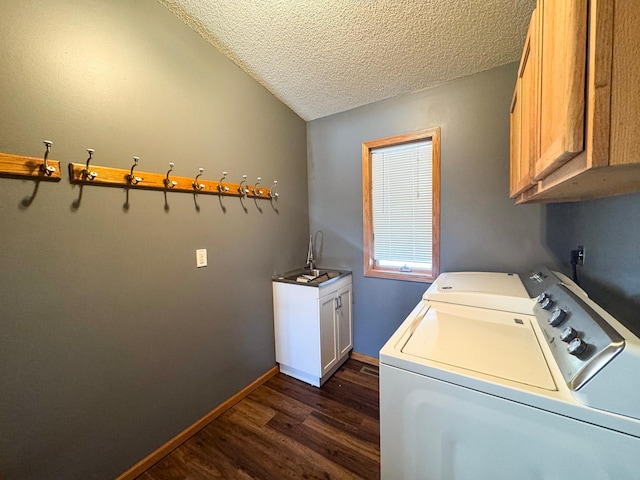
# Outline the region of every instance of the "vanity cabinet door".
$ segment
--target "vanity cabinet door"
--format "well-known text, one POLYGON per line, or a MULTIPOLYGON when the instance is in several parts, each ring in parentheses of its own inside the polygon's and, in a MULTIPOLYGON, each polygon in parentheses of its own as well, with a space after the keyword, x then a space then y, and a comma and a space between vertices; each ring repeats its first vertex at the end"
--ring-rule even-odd
POLYGON ((338 361, 337 343, 336 314, 337 306, 337 299, 334 291, 330 294, 319 298, 320 324, 320 337, 321 377, 325 375, 338 361))
POLYGON ((352 313, 351 309, 352 301, 352 285, 350 284, 337 292, 336 324, 338 331, 338 356, 341 358, 346 355, 353 347, 352 322, 352 313))

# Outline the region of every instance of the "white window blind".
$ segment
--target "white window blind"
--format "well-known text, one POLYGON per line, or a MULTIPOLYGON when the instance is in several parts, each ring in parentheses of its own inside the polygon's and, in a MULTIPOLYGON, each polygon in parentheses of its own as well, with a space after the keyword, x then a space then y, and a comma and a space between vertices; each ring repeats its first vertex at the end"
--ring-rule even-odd
POLYGON ((371 150, 372 209, 374 256, 375 264, 405 268, 431 268, 432 264, 433 199, 432 170, 432 140, 374 149, 371 150))

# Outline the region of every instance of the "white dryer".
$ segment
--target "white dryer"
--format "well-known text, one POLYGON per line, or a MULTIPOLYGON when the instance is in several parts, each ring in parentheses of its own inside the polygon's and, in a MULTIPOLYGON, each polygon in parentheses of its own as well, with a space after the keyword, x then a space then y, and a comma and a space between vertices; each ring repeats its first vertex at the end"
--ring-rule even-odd
POLYGON ((480 480, 519 479, 640 479, 640 340, 589 299, 584 292, 566 278, 540 268, 521 281, 516 275, 474 273, 442 274, 380 352, 381 478, 386 479, 480 480))

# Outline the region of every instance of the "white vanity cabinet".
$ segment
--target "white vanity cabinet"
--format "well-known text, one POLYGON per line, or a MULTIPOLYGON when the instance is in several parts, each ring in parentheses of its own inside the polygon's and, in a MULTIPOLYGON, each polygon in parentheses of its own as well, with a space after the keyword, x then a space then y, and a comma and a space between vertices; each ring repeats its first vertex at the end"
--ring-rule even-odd
POLYGON ((273 285, 274 317, 276 360, 279 364, 281 372, 315 386, 321 386, 346 360, 352 348, 352 277, 350 273, 315 286, 274 280, 273 285))

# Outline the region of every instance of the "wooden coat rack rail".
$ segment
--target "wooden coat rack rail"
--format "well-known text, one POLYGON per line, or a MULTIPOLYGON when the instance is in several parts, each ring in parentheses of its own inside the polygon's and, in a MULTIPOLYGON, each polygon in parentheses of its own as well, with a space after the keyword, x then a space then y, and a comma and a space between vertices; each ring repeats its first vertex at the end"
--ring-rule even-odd
POLYGON ((139 171, 135 169, 138 159, 130 170, 123 169, 74 163, 69 164, 70 182, 74 184, 111 186, 116 187, 208 194, 231 196, 244 196, 252 198, 271 199, 276 199, 279 193, 275 192, 276 180, 271 188, 260 185, 260 177, 254 185, 245 180, 241 183, 230 183, 225 181, 226 173, 218 181, 201 179, 202 168, 197 176, 192 177, 172 176, 173 164, 166 174, 139 171))
MULTIPOLYGON (((133 157, 134 163, 130 170, 101 166, 91 165, 94 149, 88 149, 89 157, 85 164, 73 163, 68 164, 71 184, 95 185, 206 194, 245 197, 273 200, 279 198, 276 189, 278 181, 274 181, 270 187, 261 184, 261 177, 257 177, 255 184, 248 181, 244 174, 240 183, 231 183, 226 181, 227 171, 218 181, 201 179, 204 170, 200 168, 198 174, 193 177, 172 176, 174 163, 169 163, 169 170, 164 174, 137 171, 138 157, 133 157)), ((59 181, 61 177, 60 161, 48 159, 52 145, 52 141, 44 140, 46 148, 43 158, 38 158, 4 153, 0 153, 0 177, 31 178, 37 180, 59 181)))
POLYGON ((60 181, 61 177, 60 161, 54 160, 10 154, 0 153, 0 176, 4 177, 19 178, 31 178, 35 180, 56 181, 60 181))

